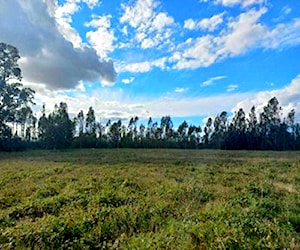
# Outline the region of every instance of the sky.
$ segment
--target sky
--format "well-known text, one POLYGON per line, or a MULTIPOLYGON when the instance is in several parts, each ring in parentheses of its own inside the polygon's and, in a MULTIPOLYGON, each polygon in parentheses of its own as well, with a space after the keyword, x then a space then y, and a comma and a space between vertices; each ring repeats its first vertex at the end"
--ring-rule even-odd
POLYGON ((259 111, 273 95, 278 98, 284 114, 292 109, 296 109, 296 119, 300 122, 300 1, 294 0, 126 0, 0 0, 0 41, 17 47, 21 56, 19 63, 23 77, 22 83, 36 91, 35 98, 36 103, 35 112, 39 113, 44 102, 48 111, 52 111, 55 103, 64 102, 68 103, 69 113, 74 116, 81 110, 86 114, 90 105, 94 108, 98 122, 121 119, 125 121, 134 116, 138 116, 141 121, 146 121, 150 116, 159 121, 160 117, 170 114, 175 124, 187 120, 189 124, 202 125, 206 117, 215 116, 223 111, 231 113, 242 107, 248 113, 254 104, 259 111))

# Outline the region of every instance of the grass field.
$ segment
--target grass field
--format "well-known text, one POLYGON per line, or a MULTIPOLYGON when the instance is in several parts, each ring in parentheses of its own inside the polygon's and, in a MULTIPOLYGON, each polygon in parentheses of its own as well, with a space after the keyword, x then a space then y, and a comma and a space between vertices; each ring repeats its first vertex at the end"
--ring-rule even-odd
POLYGON ((300 249, 300 152, 264 152, 193 150, 90 150, 49 151, 32 151, 16 153, 0 153, 0 249, 162 249, 300 249))

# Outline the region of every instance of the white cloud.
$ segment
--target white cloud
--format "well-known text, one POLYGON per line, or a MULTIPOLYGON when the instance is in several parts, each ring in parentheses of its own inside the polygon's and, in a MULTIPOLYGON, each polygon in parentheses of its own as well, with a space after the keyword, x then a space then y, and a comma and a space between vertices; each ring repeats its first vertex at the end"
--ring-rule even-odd
MULTIPOLYGON (((9 1, 1 1, 0 16, 0 40, 6 43, 12 44, 18 48, 22 57, 20 64, 25 81, 45 85, 50 89, 66 89, 76 87, 80 81, 96 82, 97 81, 112 83, 116 80, 116 73, 112 61, 105 61, 98 57, 94 50, 86 46, 82 46, 79 48, 74 48, 74 46, 66 37, 60 33, 56 20, 54 16, 57 6, 51 1, 47 1, 48 5, 43 1, 37 0, 26 1, 18 0, 11 0, 9 1), (14 15, 10 15, 13 11, 14 15)), ((66 13, 72 13, 77 9, 73 6, 64 11, 66 13)))
POLYGON ((187 29, 192 30, 196 29, 197 26, 196 21, 195 21, 192 19, 188 19, 184 21, 184 28, 187 29))
MULTIPOLYGON (((265 7, 258 10, 252 9, 240 14, 237 18, 231 18, 224 29, 217 35, 208 34, 195 38, 186 40, 187 41, 177 45, 176 52, 173 53, 181 57, 177 57, 171 56, 168 61, 173 63, 172 68, 177 70, 186 69, 193 69, 201 67, 207 67, 218 61, 228 57, 238 56, 252 49, 260 48, 265 49, 281 49, 290 46, 294 46, 300 43, 300 18, 296 18, 289 23, 282 23, 272 28, 270 28, 259 22, 260 18, 268 11, 265 7)), ((188 20, 185 27, 193 26, 188 20)))
POLYGON ((283 109, 284 115, 286 115, 291 109, 295 109, 296 113, 297 120, 300 121, 300 75, 299 75, 290 82, 287 86, 283 88, 270 91, 261 91, 257 93, 254 93, 244 100, 236 104, 233 110, 237 110, 238 108, 242 108, 246 111, 249 111, 253 105, 257 107, 257 110, 261 112, 262 106, 266 105, 267 101, 275 96, 278 100, 283 109))
POLYGON ((181 88, 177 87, 175 90, 175 93, 183 93, 189 90, 187 89, 189 88, 181 88))
POLYGON ((133 77, 129 77, 131 78, 122 79, 122 83, 127 84, 133 83, 132 82, 136 79, 133 77))
POLYGON ((221 43, 224 48, 224 52, 233 55, 237 55, 245 52, 249 48, 258 46, 258 41, 263 38, 266 33, 267 29, 263 24, 258 23, 259 18, 268 11, 264 8, 257 11, 255 10, 251 10, 247 12, 240 14, 237 20, 231 21, 228 25, 228 30, 226 34, 220 38, 221 43))
POLYGON ((101 0, 82 0, 83 2, 87 4, 90 9, 92 9, 101 3, 101 0))
POLYGON ((238 103, 250 96, 248 93, 230 94, 224 94, 215 96, 201 97, 183 97, 178 98, 178 93, 175 92, 173 97, 170 93, 157 97, 148 97, 130 96, 121 89, 114 90, 110 88, 94 90, 91 94, 86 94, 80 90, 64 91, 37 91, 36 98, 38 105, 35 109, 37 112, 41 110, 42 103, 46 103, 47 112, 51 111, 56 103, 65 102, 68 104, 68 109, 71 116, 76 116, 81 109, 86 113, 91 105, 96 112, 97 121, 106 121, 109 119, 116 120, 120 119, 124 120, 129 119, 134 115, 139 117, 141 119, 146 119, 150 117, 159 118, 166 115, 171 115, 172 117, 205 116, 210 115, 214 116, 224 110, 230 110, 238 103))
POLYGON ((170 114, 173 117, 202 116, 206 116, 210 115, 214 116, 224 110, 230 111, 236 104, 249 96, 249 94, 247 93, 232 94, 223 94, 214 96, 202 97, 197 97, 191 98, 192 97, 187 97, 177 98, 179 97, 169 98, 161 97, 152 102, 145 102, 144 104, 147 109, 153 117, 159 117, 170 114))
POLYGON ((225 91, 230 92, 231 92, 235 90, 239 87, 239 85, 233 84, 227 86, 227 90, 225 91))
POLYGON ((225 13, 220 13, 209 18, 205 18, 199 21, 196 21, 192 19, 189 19, 185 20, 184 24, 184 28, 190 30, 202 29, 202 30, 206 31, 206 30, 210 32, 215 31, 218 26, 223 23, 223 17, 225 13))
POLYGON ((220 13, 220 14, 215 15, 210 18, 205 18, 200 21, 199 24, 198 24, 201 29, 210 31, 214 31, 219 25, 223 23, 223 17, 224 13, 220 13))
POLYGON ((132 6, 123 4, 122 7, 124 9, 124 13, 120 20, 121 23, 129 23, 131 27, 137 28, 139 27, 148 25, 148 22, 153 18, 154 12, 153 10, 157 5, 156 1, 148 0, 137 0, 135 5, 132 6))
POLYGON ((78 90, 82 92, 85 92, 86 90, 86 89, 84 84, 81 80, 77 86, 76 85, 76 90, 78 90))
POLYGON ((165 57, 163 57, 161 58, 149 61, 138 62, 134 63, 127 63, 123 62, 115 65, 118 72, 124 72, 139 73, 143 73, 148 72, 154 68, 156 67, 157 68, 164 69, 166 68, 166 64, 167 58, 165 57))
POLYGON ((53 11, 50 11, 50 14, 55 17, 58 29, 65 39, 71 42, 75 48, 79 48, 83 46, 81 37, 79 35, 77 31, 71 26, 72 20, 72 15, 79 11, 80 7, 78 1, 74 0, 70 0, 63 5, 54 5, 52 1, 48 1, 48 7, 53 11))
POLYGON ((205 81, 201 84, 201 87, 205 87, 210 86, 216 81, 217 81, 227 78, 227 76, 214 76, 216 77, 212 77, 205 81))
POLYGON ((284 13, 282 14, 287 15, 291 13, 292 11, 292 9, 288 6, 284 6, 281 11, 281 13, 284 13))
MULTIPOLYGON (((246 7, 257 4, 262 4, 266 1, 264 0, 214 0, 214 3, 217 4, 221 4, 225 6, 229 6, 240 5, 243 7, 246 7)), ((207 2, 206 0, 205 2, 207 2)))
POLYGON ((152 26, 153 29, 159 31, 163 31, 163 29, 167 26, 172 25, 174 23, 174 19, 166 14, 168 13, 163 13, 161 12, 156 15, 153 21, 152 26))
POLYGON ((84 46, 81 38, 76 29, 72 27, 72 16, 79 11, 80 11, 81 7, 80 6, 81 2, 87 4, 90 9, 92 9, 96 6, 100 4, 100 0, 70 0, 66 1, 63 5, 59 5, 55 1, 51 0, 49 0, 45 2, 47 3, 50 15, 54 16, 59 30, 62 35, 63 35, 65 39, 71 42, 75 48, 79 48, 84 46))
POLYGON ((146 108, 140 100, 128 97, 121 89, 117 90, 107 89, 101 89, 94 92, 88 95, 81 92, 75 91, 66 91, 36 92, 36 99, 39 105, 35 108, 37 113, 41 108, 42 103, 46 103, 46 111, 50 113, 53 109, 55 104, 62 102, 66 102, 68 105, 68 110, 71 117, 76 116, 80 110, 84 110, 85 115, 91 105, 95 111, 97 121, 104 122, 109 119, 114 120, 122 119, 123 120, 129 119, 132 115, 136 115, 140 117, 148 117, 150 116, 146 108))
POLYGON ((93 16, 93 20, 87 23, 86 22, 86 26, 96 28, 96 30, 94 31, 90 31, 86 33, 86 36, 89 42, 97 52, 98 55, 102 58, 107 58, 109 53, 113 51, 114 49, 113 43, 115 39, 114 32, 110 29, 111 25, 110 21, 111 17, 111 15, 106 15, 108 16, 93 16))
MULTIPOLYGON (((139 46, 143 49, 147 49, 152 48, 156 46, 159 47, 164 46, 166 47, 170 45, 170 40, 168 40, 172 34, 172 30, 170 28, 174 23, 174 19, 165 12, 156 12, 156 8, 157 8, 159 4, 156 0, 136 0, 133 5, 129 4, 121 4, 124 12, 120 19, 120 23, 126 25, 124 27, 129 27, 125 24, 128 24, 133 30, 133 38, 131 42, 133 43, 137 42, 139 46)), ((127 33, 129 35, 128 28, 126 28, 127 33)))
POLYGON ((273 49, 291 46, 295 45, 300 44, 300 18, 295 18, 294 20, 289 23, 283 24, 279 24, 272 30, 268 30, 270 31, 266 32, 263 40, 263 45, 265 48, 269 48, 273 49))

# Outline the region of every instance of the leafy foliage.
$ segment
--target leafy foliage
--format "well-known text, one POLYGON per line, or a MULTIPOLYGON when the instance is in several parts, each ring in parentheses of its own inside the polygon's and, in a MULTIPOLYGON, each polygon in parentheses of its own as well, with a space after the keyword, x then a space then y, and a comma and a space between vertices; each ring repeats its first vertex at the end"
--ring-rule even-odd
POLYGON ((61 103, 54 107, 54 111, 47 116, 43 106, 42 115, 39 120, 34 116, 30 106, 33 102, 34 91, 28 88, 23 88, 21 82, 21 71, 17 62, 20 57, 17 48, 0 42, 0 150, 17 150, 29 147, 36 147, 54 149, 73 147, 84 148, 174 148, 195 149, 204 148, 227 149, 284 150, 291 150, 300 149, 300 124, 295 122, 295 110, 291 110, 286 117, 282 117, 281 108, 276 97, 271 98, 263 109, 261 113, 257 113, 254 105, 248 115, 243 109, 239 109, 232 117, 225 110, 214 118, 208 118, 203 130, 199 125, 188 124, 185 120, 175 129, 170 115, 164 116, 160 119, 160 124, 150 117, 147 126, 139 123, 139 117, 133 115, 127 126, 120 120, 113 121, 109 120, 105 125, 96 121, 95 110, 91 106, 85 116, 82 109, 72 121, 69 116, 66 103, 61 103))
MULTIPOLYGON (((20 69, 17 62, 20 58, 18 50, 14 47, 10 45, 4 43, 0 43, 0 140, 3 140, 3 138, 10 138, 12 135, 10 127, 6 124, 11 123, 20 123, 24 124, 24 122, 29 114, 31 113, 30 104, 33 104, 33 99, 34 91, 29 88, 24 88, 20 82, 22 78, 20 69)), ((6 143, 10 143, 7 140, 6 143)))
POLYGON ((70 119, 67 110, 67 103, 60 103, 59 107, 56 105, 54 110, 47 118, 44 111, 42 116, 39 121, 39 129, 40 133, 39 136, 43 146, 49 148, 56 149, 65 148, 71 145, 71 142, 73 137, 74 123, 70 119))

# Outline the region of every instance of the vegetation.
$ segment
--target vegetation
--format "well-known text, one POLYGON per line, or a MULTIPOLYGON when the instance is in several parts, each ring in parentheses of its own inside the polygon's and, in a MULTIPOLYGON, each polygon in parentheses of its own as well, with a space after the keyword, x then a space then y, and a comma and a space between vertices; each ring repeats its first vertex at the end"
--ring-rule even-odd
POLYGON ((0 249, 198 249, 298 249, 300 245, 300 189, 299 168, 300 157, 298 152, 257 152, 235 151, 192 150, 147 150, 143 149, 87 150, 62 151, 33 151, 0 154, 0 249))
POLYGON ((33 104, 33 97, 34 91, 28 88, 23 88, 22 84, 20 84, 21 76, 21 71, 17 63, 17 62, 20 57, 18 51, 14 46, 8 45, 4 43, 0 43, 0 138, 4 140, 11 137, 11 129, 7 125, 7 123, 17 123, 21 125, 21 136, 28 139, 27 132, 25 136, 25 126, 26 120, 30 119, 33 120, 32 112, 30 108, 30 104, 33 104))
POLYGON ((190 150, 203 148, 231 149, 300 150, 300 124, 295 121, 295 111, 291 110, 284 118, 276 96, 270 100, 259 114, 253 106, 248 116, 242 108, 231 117, 224 111, 215 117, 210 117, 203 128, 183 122, 175 129, 170 116, 162 117, 159 124, 150 117, 147 125, 140 124, 138 116, 133 116, 125 126, 121 121, 108 121, 105 125, 97 122, 94 109, 90 107, 86 115, 81 111, 73 119, 69 116, 67 104, 63 102, 55 106, 53 112, 46 114, 44 105, 41 117, 34 117, 32 110, 34 91, 21 85, 21 71, 17 63, 19 58, 18 50, 12 46, 0 42, 0 151, 17 151, 30 148, 55 150, 49 151, 35 150, 22 152, 0 153, 0 249, 219 249, 300 249, 300 178, 300 157, 297 151, 277 152, 190 150), (127 149, 87 150, 81 148, 136 148, 135 150, 127 149), (57 149, 80 148, 61 151, 57 149), (157 150, 137 148, 162 148, 157 150), (188 149, 182 151, 174 148, 188 149))
POLYGON ((204 148, 227 149, 291 150, 300 149, 300 124, 295 121, 295 111, 291 110, 285 118, 281 113, 281 108, 276 96, 269 100, 263 111, 257 114, 254 105, 247 116, 243 109, 238 110, 231 119, 225 110, 214 118, 209 117, 203 129, 199 126, 195 126, 184 121, 175 129, 170 116, 163 116, 159 124, 150 117, 147 126, 143 124, 138 124, 139 119, 136 115, 130 119, 127 126, 123 124, 121 120, 115 121, 108 121, 105 125, 97 122, 94 109, 90 107, 86 115, 82 110, 72 120, 68 113, 67 104, 62 102, 54 107, 54 111, 47 116, 43 106, 42 116, 38 118, 33 116, 31 108, 34 91, 28 88, 24 88, 20 82, 21 78, 21 71, 17 63, 20 57, 16 48, 0 42, 0 150, 11 151, 33 148, 57 149, 73 147, 78 148, 183 148, 188 149, 204 148))

